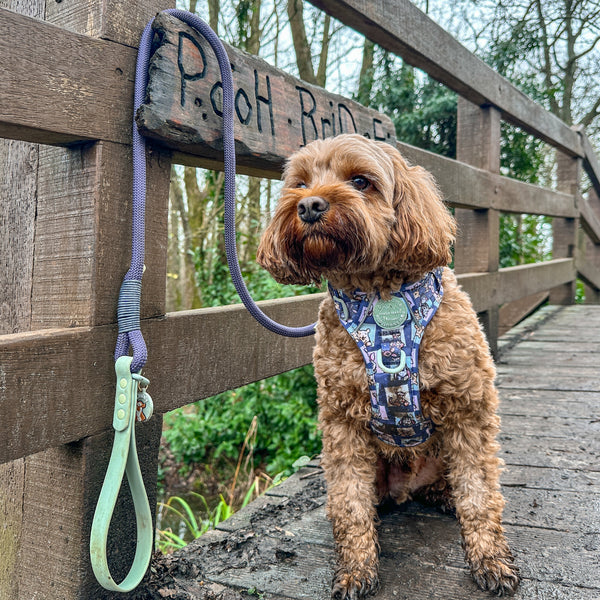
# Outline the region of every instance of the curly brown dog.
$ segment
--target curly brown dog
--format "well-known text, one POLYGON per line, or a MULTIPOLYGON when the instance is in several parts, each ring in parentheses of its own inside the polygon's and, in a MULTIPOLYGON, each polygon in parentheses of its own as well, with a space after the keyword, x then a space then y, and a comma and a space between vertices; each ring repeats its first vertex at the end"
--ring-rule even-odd
POLYGON ((443 297, 422 338, 417 361, 422 417, 433 424, 433 434, 424 442, 407 448, 382 441, 373 431, 371 393, 362 352, 342 324, 331 294, 321 303, 313 362, 318 385, 319 421, 323 439, 322 461, 328 488, 327 514, 332 523, 338 562, 331 597, 338 599, 363 598, 378 589, 377 504, 388 498, 400 503, 412 498, 435 502, 457 513, 466 559, 477 585, 500 595, 513 593, 520 580, 500 522, 504 503, 499 486, 497 394, 494 384, 495 370, 489 349, 468 296, 459 287, 448 265, 456 227, 428 171, 408 164, 394 147, 353 134, 312 142, 290 158, 284 173, 284 189, 275 213, 262 238, 256 259, 280 282, 305 284, 326 278, 332 288, 348 293, 376 294, 383 302, 408 282, 416 282, 440 266, 443 297))

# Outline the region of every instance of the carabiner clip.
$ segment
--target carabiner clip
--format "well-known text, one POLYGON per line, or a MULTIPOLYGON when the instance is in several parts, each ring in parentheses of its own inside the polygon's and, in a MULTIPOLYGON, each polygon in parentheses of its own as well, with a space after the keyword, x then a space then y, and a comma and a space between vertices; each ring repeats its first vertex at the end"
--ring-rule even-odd
POLYGON ((152 554, 153 540, 153 529, 152 516, 138 461, 135 437, 135 425, 138 395, 138 381, 143 386, 148 384, 148 380, 137 374, 130 372, 132 356, 122 356, 115 363, 116 379, 117 383, 113 419, 115 435, 111 456, 94 515, 90 538, 90 555, 93 572, 101 586, 108 590, 120 592, 129 592, 137 586, 145 575, 152 554), (135 554, 131 568, 124 580, 119 585, 114 581, 109 570, 106 553, 109 526, 122 482, 124 473, 126 473, 134 504, 137 533, 137 542, 135 554))

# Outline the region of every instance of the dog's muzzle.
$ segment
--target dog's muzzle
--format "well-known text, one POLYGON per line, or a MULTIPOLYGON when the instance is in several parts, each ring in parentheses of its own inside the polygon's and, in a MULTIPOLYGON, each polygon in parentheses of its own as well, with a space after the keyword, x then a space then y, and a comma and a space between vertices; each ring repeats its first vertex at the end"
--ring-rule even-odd
POLYGON ((329 209, 329 203, 324 198, 316 196, 311 196, 302 199, 297 206, 297 211, 300 218, 304 223, 310 224, 319 220, 329 209))

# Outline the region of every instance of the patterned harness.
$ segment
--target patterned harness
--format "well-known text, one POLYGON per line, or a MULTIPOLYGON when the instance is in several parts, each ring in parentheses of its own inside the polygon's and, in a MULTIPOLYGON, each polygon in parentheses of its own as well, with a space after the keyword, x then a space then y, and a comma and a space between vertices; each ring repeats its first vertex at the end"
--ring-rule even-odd
POLYGON ((404 447, 415 446, 424 442, 430 437, 434 429, 434 423, 422 415, 420 400, 418 361, 419 348, 425 328, 436 312, 443 296, 442 281, 442 267, 428 273, 418 282, 403 285, 389 300, 381 300, 378 293, 368 294, 356 290, 350 297, 342 291, 329 287, 340 322, 358 345, 366 366, 372 408, 370 426, 379 439, 386 443, 404 447))

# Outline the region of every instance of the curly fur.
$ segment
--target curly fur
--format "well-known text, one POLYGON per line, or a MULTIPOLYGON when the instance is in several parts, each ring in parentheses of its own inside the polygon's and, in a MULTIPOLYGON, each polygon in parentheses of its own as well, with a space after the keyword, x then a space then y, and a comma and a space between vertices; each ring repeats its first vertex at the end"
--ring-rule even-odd
MULTIPOLYGON (((419 366, 423 414, 434 421, 437 430, 426 443, 408 449, 384 444, 369 430, 370 402, 364 361, 355 343, 340 324, 330 296, 321 305, 317 327, 314 363, 318 387, 319 421, 323 436, 323 465, 328 487, 327 513, 332 523, 338 560, 331 597, 342 599, 362 598, 378 589, 377 504, 389 498, 400 503, 412 498, 440 504, 446 510, 454 510, 460 523, 466 559, 477 585, 500 595, 514 593, 520 580, 500 522, 504 503, 499 484, 497 393, 494 384, 495 370, 488 346, 468 297, 460 288, 452 271, 445 267, 443 275, 444 296, 439 309, 426 330, 420 347, 419 366)), ((421 167, 409 165, 394 147, 353 134, 312 142, 291 157, 284 172, 285 185, 278 207, 262 238, 256 259, 282 283, 307 283, 327 278, 334 287, 350 292, 358 288, 366 292, 377 291, 386 298, 404 283, 420 279, 426 272, 449 263, 456 225, 445 207, 431 175, 421 167), (302 222, 298 214, 298 201, 313 196, 325 199, 330 207, 315 223, 302 222), (369 186, 353 185, 356 176, 368 179, 369 186)))

